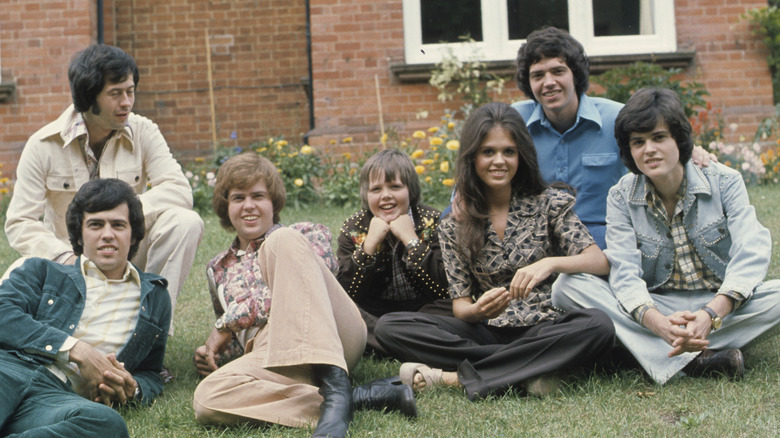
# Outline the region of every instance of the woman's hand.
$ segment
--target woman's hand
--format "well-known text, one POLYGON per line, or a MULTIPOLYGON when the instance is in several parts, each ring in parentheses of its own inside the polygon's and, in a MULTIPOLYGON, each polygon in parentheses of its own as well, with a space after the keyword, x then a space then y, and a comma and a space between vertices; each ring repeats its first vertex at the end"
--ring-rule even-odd
POLYGON ((510 284, 509 292, 512 299, 524 299, 528 296, 535 286, 550 276, 555 270, 555 261, 551 258, 545 258, 517 270, 510 284))
POLYGON ((476 322, 497 317, 507 308, 511 300, 510 293, 503 287, 492 289, 484 293, 476 302, 472 302, 471 298, 467 297, 453 299, 453 312, 456 317, 467 322, 476 322))
POLYGON ((224 351, 232 339, 232 332, 223 332, 214 328, 211 333, 205 344, 197 348, 193 359, 198 373, 204 377, 210 374, 218 368, 216 361, 216 356, 224 351))

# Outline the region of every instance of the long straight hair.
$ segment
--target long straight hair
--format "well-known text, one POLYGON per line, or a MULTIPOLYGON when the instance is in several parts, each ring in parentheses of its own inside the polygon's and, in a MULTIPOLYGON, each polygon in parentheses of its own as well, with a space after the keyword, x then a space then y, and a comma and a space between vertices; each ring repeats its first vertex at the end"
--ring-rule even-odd
POLYGON ((505 130, 517 147, 519 163, 517 171, 511 180, 512 194, 537 195, 543 192, 547 186, 540 174, 535 146, 524 121, 518 112, 508 104, 493 102, 476 109, 465 122, 460 139, 461 143, 457 164, 457 184, 456 191, 460 200, 461 214, 458 221, 457 235, 458 239, 458 251, 465 257, 475 260, 485 244, 485 226, 489 210, 487 195, 488 188, 478 175, 475 168, 476 157, 482 144, 492 128, 497 126, 505 130))

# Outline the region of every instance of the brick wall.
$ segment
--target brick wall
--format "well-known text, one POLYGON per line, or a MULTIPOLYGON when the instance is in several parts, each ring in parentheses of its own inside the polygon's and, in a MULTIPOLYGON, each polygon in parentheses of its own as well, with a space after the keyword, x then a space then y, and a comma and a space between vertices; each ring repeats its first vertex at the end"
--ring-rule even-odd
POLYGON ((163 2, 156 0, 112 1, 116 18, 110 38, 107 32, 106 42, 122 47, 135 57, 141 72, 135 111, 149 117, 158 124, 174 152, 186 156, 203 156, 211 150, 212 140, 206 37, 207 32, 211 55, 217 140, 221 145, 246 147, 255 141, 281 134, 298 142, 309 128, 308 103, 301 79, 307 77, 307 68, 304 1, 294 0, 170 0, 163 2))
POLYGON ((55 119, 71 102, 67 74, 67 68, 72 54, 91 43, 95 29, 94 18, 95 0, 42 1, 38 0, 4 0, 0 9, 0 65, 2 69, 2 81, 15 83, 15 91, 9 100, 0 104, 0 161, 4 177, 13 177, 19 155, 29 136, 47 123, 55 119))
MULTIPOLYGON (((326 145, 329 139, 351 136, 355 138, 355 145, 377 146, 379 137, 379 121, 374 76, 378 76, 384 123, 407 135, 415 129, 429 126, 432 122, 420 122, 415 117, 416 112, 427 109, 436 122, 446 106, 455 110, 459 104, 450 103, 446 105, 436 102, 436 91, 426 84, 400 84, 389 71, 389 64, 403 62, 402 0, 313 0, 314 72, 316 126, 310 142, 315 145, 326 145)), ((680 79, 702 82, 712 95, 709 99, 714 108, 721 108, 727 125, 737 123, 737 130, 729 140, 737 140, 739 135, 751 137, 760 120, 773 114, 771 79, 766 62, 766 48, 751 35, 746 23, 740 21, 739 15, 748 9, 767 5, 765 1, 744 0, 677 0, 675 6, 678 48, 696 50, 696 57, 680 79)), ((503 98, 509 102, 523 99, 513 82, 508 84, 503 98)))
MULTIPOLYGON (((212 135, 206 48, 206 29, 210 38, 217 140, 225 145, 245 147, 258 140, 281 134, 296 142, 309 130, 308 101, 301 79, 307 76, 305 16, 304 0, 131 0, 104 0, 105 42, 122 47, 136 58, 142 73, 135 110, 157 122, 174 152, 184 157, 205 156, 212 148, 212 135)), ((459 106, 437 102, 435 90, 424 83, 400 84, 390 71, 390 65, 403 62, 402 0, 311 0, 312 32, 316 129, 310 135, 312 145, 327 146, 330 140, 353 136, 353 147, 370 148, 379 145, 379 115, 376 83, 382 100, 381 112, 386 129, 405 135, 436 122, 445 109, 459 106), (429 120, 418 120, 415 116, 420 110, 429 110, 429 120)), ((66 71, 71 55, 96 40, 96 0, 4 0, 0 12, 0 63, 4 80, 13 80, 17 89, 11 100, 0 104, 0 160, 4 176, 11 176, 23 144, 31 134, 58 115, 70 102, 66 71)), ((714 107, 722 109, 727 124, 738 124, 736 135, 752 135, 759 120, 773 113, 770 75, 766 63, 766 49, 750 33, 738 16, 749 8, 764 6, 765 2, 754 0, 679 0, 675 2, 678 44, 681 49, 695 48, 696 56, 684 75, 706 85, 714 107)), ((523 98, 513 84, 508 84, 507 102, 523 98)))

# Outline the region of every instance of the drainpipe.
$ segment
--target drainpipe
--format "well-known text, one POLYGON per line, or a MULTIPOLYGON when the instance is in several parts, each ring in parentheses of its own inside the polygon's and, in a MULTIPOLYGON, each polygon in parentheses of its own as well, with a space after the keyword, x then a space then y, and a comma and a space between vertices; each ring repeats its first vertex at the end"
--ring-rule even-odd
POLYGON ((104 44, 104 19, 103 4, 103 0, 97 0, 97 44, 104 44))
POLYGON ((306 40, 308 64, 308 91, 307 95, 309 107, 309 132, 305 135, 303 140, 304 144, 308 144, 309 134, 315 127, 314 108, 313 83, 312 54, 311 29, 310 0, 306 0, 305 4, 306 12, 306 40))

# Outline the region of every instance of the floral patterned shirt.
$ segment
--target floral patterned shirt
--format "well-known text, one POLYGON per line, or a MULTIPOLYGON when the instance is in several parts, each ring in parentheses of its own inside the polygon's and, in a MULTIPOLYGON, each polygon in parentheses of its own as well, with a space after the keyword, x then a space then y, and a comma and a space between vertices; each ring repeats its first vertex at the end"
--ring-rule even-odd
MULTIPOLYGON (((249 243, 246 251, 240 251, 238 238, 235 239, 229 248, 216 256, 208 264, 209 275, 213 275, 215 290, 210 290, 215 312, 224 324, 224 327, 236 333, 246 329, 265 325, 271 310, 271 302, 272 292, 263 280, 258 259, 258 249, 267 237, 283 225, 275 223, 265 235, 249 243)), ((310 241, 313 251, 323 259, 330 270, 334 273, 338 267, 331 246, 332 236, 325 225, 303 222, 289 226, 305 235, 310 241)))
MULTIPOLYGON (((517 270, 547 257, 554 256, 577 255, 595 242, 572 209, 575 203, 574 197, 568 193, 557 189, 548 188, 542 194, 534 196, 523 196, 515 194, 511 202, 503 241, 499 238, 489 219, 485 223, 485 245, 474 263, 457 252, 457 223, 452 216, 446 217, 440 225, 439 230, 443 256, 452 298, 471 297, 476 300, 483 293, 493 288, 504 287, 508 288, 517 270)), ((553 274, 534 288, 526 299, 513 301, 498 317, 484 321, 488 325, 500 327, 533 326, 545 320, 553 320, 561 312, 551 305, 551 286, 558 275, 553 274)))

